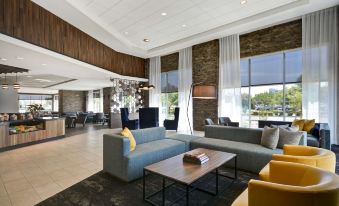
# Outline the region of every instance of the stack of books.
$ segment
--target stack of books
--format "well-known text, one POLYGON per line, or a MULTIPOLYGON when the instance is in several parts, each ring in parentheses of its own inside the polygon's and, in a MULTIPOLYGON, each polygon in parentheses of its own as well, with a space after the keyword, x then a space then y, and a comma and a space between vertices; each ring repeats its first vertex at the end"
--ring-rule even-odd
POLYGON ((197 164, 201 164, 200 165, 205 163, 209 160, 208 156, 204 153, 186 153, 183 158, 183 161, 186 162, 197 164))

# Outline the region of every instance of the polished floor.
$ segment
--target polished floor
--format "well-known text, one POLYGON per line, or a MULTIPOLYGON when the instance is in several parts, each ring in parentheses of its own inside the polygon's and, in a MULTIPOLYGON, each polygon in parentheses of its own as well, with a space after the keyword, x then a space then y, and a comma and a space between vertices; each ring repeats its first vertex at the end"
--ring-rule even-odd
POLYGON ((102 170, 102 135, 105 133, 111 133, 116 131, 99 126, 86 126, 86 128, 80 128, 67 131, 66 138, 58 140, 30 146, 0 153, 0 206, 19 206, 34 205, 39 202, 92 175, 102 170))
MULTIPOLYGON (((66 138, 58 140, 25 147, 9 151, 0 153, 0 206, 29 206, 34 205, 86 178, 102 170, 103 161, 102 160, 102 152, 103 134, 120 132, 122 129, 108 129, 107 126, 89 124, 84 127, 71 128, 66 130, 66 138)), ((202 132, 196 132, 195 135, 202 135, 202 132)), ((168 132, 168 135, 172 135, 176 132, 168 132)))

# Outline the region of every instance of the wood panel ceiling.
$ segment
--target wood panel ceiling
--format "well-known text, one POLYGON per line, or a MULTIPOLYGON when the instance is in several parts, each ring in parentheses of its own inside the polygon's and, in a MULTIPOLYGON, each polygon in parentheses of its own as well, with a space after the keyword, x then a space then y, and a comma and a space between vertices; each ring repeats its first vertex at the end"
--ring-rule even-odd
POLYGON ((0 32, 6 35, 23 40, 25 41, 76 59, 122 75, 138 77, 145 77, 145 60, 141 58, 117 52, 98 41, 85 33, 29 0, 0 0, 0 32))

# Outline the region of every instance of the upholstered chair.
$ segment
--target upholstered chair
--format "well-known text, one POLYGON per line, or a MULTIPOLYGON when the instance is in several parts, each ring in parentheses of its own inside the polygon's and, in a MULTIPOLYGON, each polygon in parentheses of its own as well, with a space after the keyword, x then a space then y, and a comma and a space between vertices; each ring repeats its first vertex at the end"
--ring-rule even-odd
POLYGON ((206 118, 205 121, 205 125, 214 125, 214 123, 212 119, 210 118, 206 118))
POLYGON ((239 122, 232 122, 230 118, 228 117, 220 117, 218 118, 219 124, 220 125, 228 126, 239 127, 239 122))
POLYGON ((174 118, 173 120, 165 119, 164 122, 164 126, 166 129, 167 130, 176 130, 177 132, 179 117, 180 108, 178 107, 176 107, 174 113, 174 118))
MULTIPOLYGON (((315 167, 321 168, 329 171, 335 173, 336 155, 331 151, 325 149, 307 146, 293 145, 284 145, 283 150, 283 154, 272 154, 272 160, 299 163, 309 165, 315 167)), ((266 165, 259 174, 260 179, 266 181, 268 180, 270 174, 269 165, 266 165)))
POLYGON ((233 203, 232 206, 301 206, 337 206, 339 201, 339 176, 329 171, 306 165, 297 163, 277 161, 272 160, 269 165, 271 174, 268 181, 254 180, 250 180, 248 187, 233 203))
POLYGON ((134 130, 139 129, 139 121, 138 119, 130 120, 129 117, 129 112, 128 108, 120 108, 121 118, 122 128, 124 129, 126 127, 131 130, 134 130))

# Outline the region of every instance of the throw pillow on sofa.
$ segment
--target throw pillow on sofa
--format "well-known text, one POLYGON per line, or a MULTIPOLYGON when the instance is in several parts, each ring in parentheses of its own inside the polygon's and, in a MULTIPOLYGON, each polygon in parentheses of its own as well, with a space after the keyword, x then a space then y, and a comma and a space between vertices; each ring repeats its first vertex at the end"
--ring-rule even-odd
POLYGON ((279 128, 272 128, 265 126, 262 133, 261 141, 261 145, 263 145, 265 147, 272 149, 276 149, 279 139, 279 128))
POLYGON ((315 119, 311 119, 313 120, 305 120, 304 127, 303 126, 303 131, 306 131, 307 133, 311 133, 311 130, 314 128, 315 124, 315 119))
POLYGON ((292 132, 294 131, 289 131, 285 129, 280 128, 279 131, 279 139, 277 147, 282 149, 285 144, 292 145, 299 145, 300 139, 302 138, 303 134, 304 133, 300 131, 292 132))
POLYGON ((136 142, 134 137, 130 130, 126 127, 125 127, 121 133, 122 136, 128 138, 130 142, 130 151, 131 151, 135 150, 136 146, 136 142))
POLYGON ((303 119, 295 119, 292 123, 293 126, 299 126, 299 131, 303 131, 304 126, 305 122, 305 120, 303 119))

